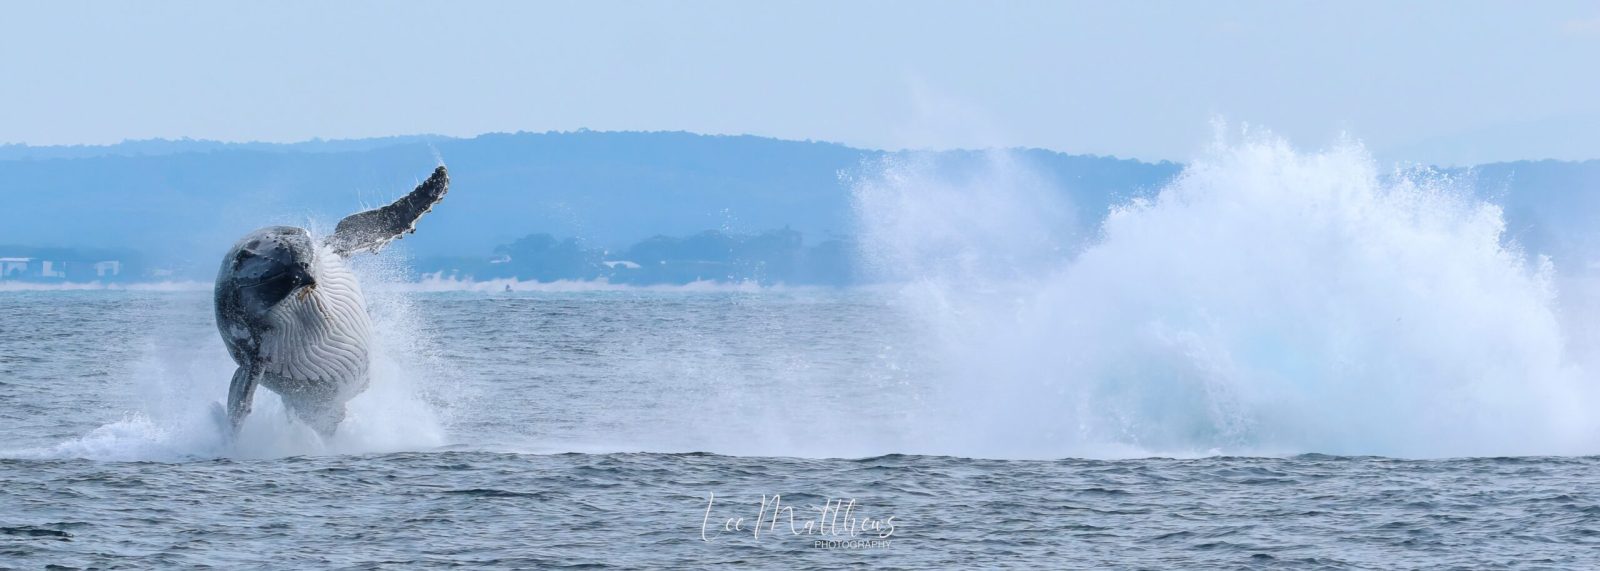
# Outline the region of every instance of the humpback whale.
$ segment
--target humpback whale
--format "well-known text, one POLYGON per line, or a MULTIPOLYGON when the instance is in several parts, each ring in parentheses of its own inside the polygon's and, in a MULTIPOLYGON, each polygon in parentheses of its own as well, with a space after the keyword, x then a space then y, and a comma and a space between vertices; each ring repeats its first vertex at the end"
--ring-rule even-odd
POLYGON ((414 231, 416 222, 444 197, 449 187, 446 168, 441 166, 411 192, 387 206, 350 215, 339 222, 334 232, 318 243, 303 227, 273 226, 255 230, 236 242, 223 260, 214 289, 217 327, 237 368, 228 387, 227 416, 235 434, 250 411, 255 388, 260 384, 280 395, 290 411, 324 437, 331 436, 345 416, 345 403, 367 388, 370 353, 371 323, 358 281, 344 260, 359 251, 375 253, 392 241, 414 231))

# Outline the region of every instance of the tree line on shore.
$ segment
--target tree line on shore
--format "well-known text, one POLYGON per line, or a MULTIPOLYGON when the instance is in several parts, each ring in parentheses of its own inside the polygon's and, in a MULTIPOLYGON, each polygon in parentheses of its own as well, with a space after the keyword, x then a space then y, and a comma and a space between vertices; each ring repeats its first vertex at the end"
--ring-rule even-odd
POLYGON ((658 235, 619 250, 594 247, 576 238, 559 238, 547 233, 534 233, 495 248, 491 255, 475 257, 433 257, 419 260, 415 266, 417 275, 469 280, 514 279, 547 282, 566 280, 604 280, 612 283, 644 285, 690 283, 700 281, 803 285, 846 285, 857 281, 854 242, 835 237, 807 246, 800 231, 785 228, 750 234, 741 234, 710 230, 679 237, 658 235))

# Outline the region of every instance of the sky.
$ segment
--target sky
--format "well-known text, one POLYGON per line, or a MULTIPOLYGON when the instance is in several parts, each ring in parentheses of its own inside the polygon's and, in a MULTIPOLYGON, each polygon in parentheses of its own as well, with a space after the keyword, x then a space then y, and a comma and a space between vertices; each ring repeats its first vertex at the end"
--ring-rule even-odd
POLYGON ((1153 160, 1185 160, 1205 148, 1218 121, 1273 131, 1304 147, 1326 146, 1347 133, 1382 157, 1446 165, 1543 158, 1600 159, 1600 2, 1339 2, 304 2, 6 3, 6 30, 0 37, 0 143, 99 144, 154 137, 278 142, 427 133, 457 136, 506 131, 671 130, 832 141, 869 148, 1031 147, 1153 160))

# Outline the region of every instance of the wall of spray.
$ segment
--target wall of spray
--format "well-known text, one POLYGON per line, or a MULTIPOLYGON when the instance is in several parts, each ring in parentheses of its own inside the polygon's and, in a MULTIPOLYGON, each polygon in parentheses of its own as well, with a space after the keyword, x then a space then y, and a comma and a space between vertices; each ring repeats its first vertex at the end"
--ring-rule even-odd
POLYGON ((1499 207, 1476 199, 1462 181, 1423 170, 1385 172, 1357 142, 1342 142, 1326 150, 1305 153, 1270 135, 1246 133, 1234 140, 1220 138, 1176 180, 1153 195, 1114 207, 1099 228, 1071 228, 1069 206, 1002 152, 976 171, 954 176, 910 158, 873 165, 853 187, 866 262, 885 280, 899 284, 898 296, 942 358, 930 385, 940 394, 938 419, 927 427, 953 455, 1067 457, 1071 456, 1320 453, 1415 456, 1592 453, 1599 448, 1589 347, 1576 330, 1593 314, 1581 283, 1558 282, 1551 262, 1508 241, 1499 207))

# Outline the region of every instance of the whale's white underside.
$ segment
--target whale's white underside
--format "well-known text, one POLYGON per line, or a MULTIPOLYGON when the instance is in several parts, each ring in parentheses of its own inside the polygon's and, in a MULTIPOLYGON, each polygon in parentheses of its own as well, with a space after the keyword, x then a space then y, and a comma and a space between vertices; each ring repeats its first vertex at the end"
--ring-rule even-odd
POLYGON ((321 393, 333 392, 348 397, 366 387, 371 324, 358 281, 341 257, 325 247, 317 250, 311 270, 316 286, 297 291, 271 309, 267 317, 270 333, 262 337, 260 354, 264 361, 262 384, 279 393, 309 390, 321 393))

